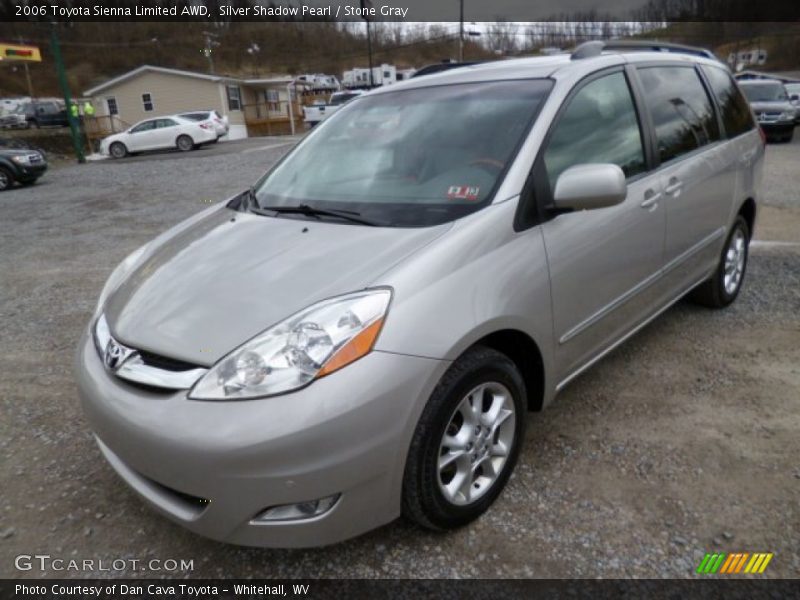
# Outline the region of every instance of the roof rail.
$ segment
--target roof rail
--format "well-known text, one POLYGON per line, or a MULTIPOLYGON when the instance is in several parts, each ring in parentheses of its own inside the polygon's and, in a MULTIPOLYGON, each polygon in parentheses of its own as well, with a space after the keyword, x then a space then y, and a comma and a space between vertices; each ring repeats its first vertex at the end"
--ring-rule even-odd
POLYGON ((595 40, 582 43, 572 52, 571 59, 576 60, 598 56, 604 51, 646 51, 689 54, 712 59, 716 59, 713 53, 707 49, 675 43, 643 40, 617 40, 603 41, 595 40))

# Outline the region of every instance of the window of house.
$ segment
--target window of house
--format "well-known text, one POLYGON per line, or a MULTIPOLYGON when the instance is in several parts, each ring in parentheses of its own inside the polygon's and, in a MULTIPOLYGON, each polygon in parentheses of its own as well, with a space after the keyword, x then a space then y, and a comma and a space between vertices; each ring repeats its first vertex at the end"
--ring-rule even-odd
POLYGON ((620 71, 589 82, 574 95, 556 124, 543 157, 550 185, 552 191, 559 175, 571 166, 586 163, 609 163, 618 165, 628 178, 646 170, 646 165, 642 137, 635 108, 625 75, 620 71))
POLYGON ((280 105, 279 94, 278 90, 274 89, 267 89, 265 92, 265 98, 267 105, 268 111, 276 111, 280 110, 280 105))
POLYGON ((154 110, 154 104, 152 99, 152 95, 149 93, 143 93, 142 96, 143 107, 145 112, 149 112, 154 110))
POLYGON ((643 86, 645 101, 650 111, 655 128, 659 155, 662 163, 666 162, 720 139, 720 133, 716 115, 709 96, 694 67, 649 67, 638 70, 643 86))
POLYGON ((118 107, 117 102, 115 97, 108 97, 106 99, 108 110, 108 115, 117 115, 119 111, 118 112, 118 107))
POLYGON ((748 104, 743 95, 734 83, 732 77, 723 69, 711 66, 702 66, 703 70, 717 99, 721 114, 726 135, 729 138, 733 138, 754 128, 753 118, 748 104))
POLYGON ((226 86, 229 110, 234 111, 232 110, 240 111, 242 106, 241 99, 241 94, 239 86, 233 85, 226 86))

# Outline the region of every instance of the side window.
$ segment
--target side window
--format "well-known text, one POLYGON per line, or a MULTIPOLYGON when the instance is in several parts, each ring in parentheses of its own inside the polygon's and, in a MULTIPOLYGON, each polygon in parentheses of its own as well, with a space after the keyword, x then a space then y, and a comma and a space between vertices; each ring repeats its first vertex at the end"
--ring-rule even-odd
POLYGON ((702 66, 703 70, 717 99, 722 116, 724 129, 727 137, 732 138, 753 129, 755 127, 748 103, 741 92, 735 84, 730 74, 720 68, 709 66, 702 66))
POLYGON ((134 127, 131 131, 133 133, 138 133, 151 130, 155 128, 156 122, 151 120, 152 121, 146 121, 139 124, 134 127))
POLYGON ((174 120, 170 119, 159 119, 157 123, 157 127, 160 128, 166 128, 174 126, 178 125, 177 124, 174 120))
POLYGON ((627 81, 623 72, 618 72, 595 80, 582 87, 572 98, 556 124, 543 157, 551 189, 553 191, 558 176, 569 167, 585 163, 611 163, 620 166, 628 178, 645 171, 646 167, 642 138, 635 108, 627 81))
POLYGON ((719 127, 710 98, 694 67, 675 67, 652 67, 642 68, 638 71, 644 92, 645 101, 650 111, 655 129, 661 163, 666 162, 712 142, 720 139, 719 127))

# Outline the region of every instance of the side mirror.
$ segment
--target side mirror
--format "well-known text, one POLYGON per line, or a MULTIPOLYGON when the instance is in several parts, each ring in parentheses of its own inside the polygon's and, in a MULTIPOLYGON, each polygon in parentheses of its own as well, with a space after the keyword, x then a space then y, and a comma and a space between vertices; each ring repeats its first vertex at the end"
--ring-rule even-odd
POLYGON ((627 197, 627 186, 624 173, 618 165, 608 164, 581 164, 569 168, 558 177, 554 192, 554 207, 558 209, 589 210, 613 206, 622 202, 627 197))

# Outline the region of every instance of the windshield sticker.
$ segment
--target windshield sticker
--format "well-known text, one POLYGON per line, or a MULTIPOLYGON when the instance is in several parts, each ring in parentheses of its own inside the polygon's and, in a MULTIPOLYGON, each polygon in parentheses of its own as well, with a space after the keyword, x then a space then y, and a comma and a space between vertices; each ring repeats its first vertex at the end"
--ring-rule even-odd
POLYGON ((473 201, 478 199, 480 188, 477 186, 461 186, 456 185, 448 187, 447 198, 453 200, 466 200, 473 201))

